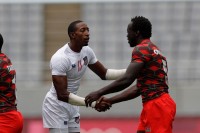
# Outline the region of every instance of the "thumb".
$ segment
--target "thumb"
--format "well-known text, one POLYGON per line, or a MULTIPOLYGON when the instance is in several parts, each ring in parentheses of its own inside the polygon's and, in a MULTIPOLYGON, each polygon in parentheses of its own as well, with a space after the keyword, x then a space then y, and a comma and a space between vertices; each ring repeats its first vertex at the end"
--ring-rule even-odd
POLYGON ((96 102, 98 104, 102 102, 104 98, 102 95, 96 102))

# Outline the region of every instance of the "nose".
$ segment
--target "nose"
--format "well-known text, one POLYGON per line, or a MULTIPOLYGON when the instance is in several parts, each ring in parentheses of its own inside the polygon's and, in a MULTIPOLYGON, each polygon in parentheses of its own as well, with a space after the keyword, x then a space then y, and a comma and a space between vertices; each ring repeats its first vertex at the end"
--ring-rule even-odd
POLYGON ((86 30, 85 34, 88 36, 90 35, 89 30, 86 30))

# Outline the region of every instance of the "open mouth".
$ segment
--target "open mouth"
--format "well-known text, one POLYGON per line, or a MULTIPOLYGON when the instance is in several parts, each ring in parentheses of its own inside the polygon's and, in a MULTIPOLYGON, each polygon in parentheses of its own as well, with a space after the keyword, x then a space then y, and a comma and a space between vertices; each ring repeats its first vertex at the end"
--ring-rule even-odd
POLYGON ((84 41, 89 42, 89 38, 85 38, 84 41))

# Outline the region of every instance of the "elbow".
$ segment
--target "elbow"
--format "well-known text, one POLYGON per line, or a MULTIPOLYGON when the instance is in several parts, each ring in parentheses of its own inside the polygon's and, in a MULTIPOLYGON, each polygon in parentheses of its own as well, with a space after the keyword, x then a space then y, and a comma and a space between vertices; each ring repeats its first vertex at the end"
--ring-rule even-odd
POLYGON ((124 83, 125 87, 126 87, 130 86, 133 82, 129 80, 126 80, 124 83))
POLYGON ((98 75, 101 80, 107 80, 105 75, 98 75))
POLYGON ((57 98, 59 101, 68 102, 68 98, 65 97, 65 96, 58 94, 57 93, 57 98))
POLYGON ((61 101, 62 101, 63 98, 61 96, 57 95, 57 99, 61 101))
POLYGON ((63 97, 59 95, 57 95, 57 99, 61 101, 63 101, 63 97))
POLYGON ((127 87, 131 85, 134 81, 135 80, 131 80, 131 78, 126 76, 123 78, 123 82, 125 83, 123 83, 125 87, 127 87))
POLYGON ((101 77, 100 76, 101 80, 106 80, 106 78, 105 77, 101 77))

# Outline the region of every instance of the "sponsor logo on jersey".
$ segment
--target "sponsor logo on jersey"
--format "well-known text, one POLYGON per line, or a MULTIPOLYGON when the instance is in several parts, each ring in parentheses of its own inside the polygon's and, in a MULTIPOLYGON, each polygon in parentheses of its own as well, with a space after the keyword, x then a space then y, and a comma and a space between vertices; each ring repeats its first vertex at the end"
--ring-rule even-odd
POLYGON ((83 59, 84 63, 84 65, 87 65, 88 63, 88 59, 86 55, 83 59))
POLYGON ((76 66, 76 64, 72 64, 72 68, 75 68, 76 66))

